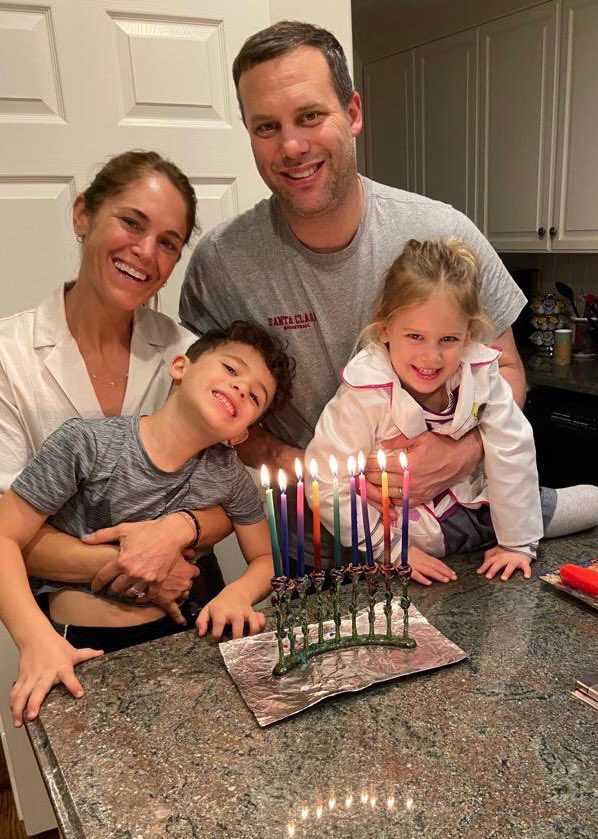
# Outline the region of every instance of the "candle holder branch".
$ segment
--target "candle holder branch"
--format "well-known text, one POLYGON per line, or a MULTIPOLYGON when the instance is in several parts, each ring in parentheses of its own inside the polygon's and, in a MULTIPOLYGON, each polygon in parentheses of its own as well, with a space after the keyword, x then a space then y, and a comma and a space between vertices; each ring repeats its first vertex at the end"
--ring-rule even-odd
POLYGON ((326 571, 314 571, 310 575, 294 579, 276 576, 272 581, 273 592, 272 599, 275 614, 278 649, 278 661, 273 670, 274 676, 281 676, 318 655, 329 652, 359 646, 386 646, 410 649, 416 648, 416 641, 409 636, 409 606, 411 602, 408 592, 411 568, 405 565, 396 570, 392 565, 351 565, 341 568, 335 568, 328 573, 330 585, 325 591, 326 571), (402 634, 393 633, 392 625, 393 582, 396 578, 400 583, 400 606, 403 611, 402 634), (351 633, 346 635, 341 635, 342 584, 346 576, 350 581, 348 611, 351 616, 351 633), (306 597, 312 588, 316 595, 317 641, 310 641, 307 619, 306 597), (360 634, 357 630, 357 615, 359 611, 362 589, 359 584, 362 577, 365 577, 368 613, 368 632, 360 634), (375 627, 375 605, 382 585, 384 590, 386 626, 385 633, 377 633, 375 627), (334 631, 325 638, 324 623, 332 618, 334 631), (292 595, 296 590, 298 597, 292 600, 292 595), (303 638, 295 637, 298 629, 303 638))

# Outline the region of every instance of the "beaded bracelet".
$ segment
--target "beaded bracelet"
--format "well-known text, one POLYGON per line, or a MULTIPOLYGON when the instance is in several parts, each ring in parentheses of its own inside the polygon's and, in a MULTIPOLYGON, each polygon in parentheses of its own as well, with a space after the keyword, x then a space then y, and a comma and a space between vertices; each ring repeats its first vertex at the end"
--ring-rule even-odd
POLYGON ((195 535, 191 542, 186 546, 186 549, 196 549, 200 541, 201 535, 201 529, 198 521, 196 517, 191 510, 187 509, 181 509, 174 512, 185 514, 193 523, 195 530, 195 535))

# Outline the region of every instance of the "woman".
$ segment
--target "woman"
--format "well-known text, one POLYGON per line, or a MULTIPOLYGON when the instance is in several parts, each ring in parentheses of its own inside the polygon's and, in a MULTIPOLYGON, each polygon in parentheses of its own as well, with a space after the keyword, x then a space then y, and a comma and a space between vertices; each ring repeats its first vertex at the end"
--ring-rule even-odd
MULTIPOLYGON (((110 160, 73 204, 73 226, 81 247, 81 264, 76 281, 60 287, 36 309, 0 320, 0 490, 4 492, 47 436, 68 418, 152 412, 163 403, 169 389, 168 365, 173 357, 187 348, 195 337, 146 305, 166 282, 195 226, 196 196, 189 182, 176 166, 153 152, 129 151, 110 160)), ((188 593, 196 570, 185 561, 181 553, 193 537, 187 517, 174 514, 155 521, 122 525, 92 536, 86 545, 47 526, 28 547, 26 558, 29 573, 48 580, 90 583, 99 571, 102 584, 116 577, 111 591, 159 604, 142 609, 120 602, 102 620, 102 624, 117 627, 153 621, 166 610, 179 623, 185 622, 175 601, 188 593), (119 540, 120 548, 105 543, 119 540)), ((55 621, 95 625, 103 601, 91 602, 87 593, 66 588, 53 595, 52 616, 55 621)), ((230 524, 221 509, 196 513, 202 535, 201 546, 215 543, 230 531, 230 524)), ((204 599, 208 599, 222 587, 222 577, 213 562, 211 583, 204 599)))

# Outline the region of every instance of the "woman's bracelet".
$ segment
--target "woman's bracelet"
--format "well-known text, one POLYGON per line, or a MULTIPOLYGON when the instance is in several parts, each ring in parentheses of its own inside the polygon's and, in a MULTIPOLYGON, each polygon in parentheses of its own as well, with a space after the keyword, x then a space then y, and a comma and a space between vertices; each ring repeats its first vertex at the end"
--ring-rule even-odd
POLYGON ((186 549, 194 549, 198 547, 200 541, 201 535, 201 529, 198 521, 196 517, 192 511, 188 509, 182 509, 174 511, 183 514, 189 518, 194 526, 195 534, 192 540, 186 547, 186 549))

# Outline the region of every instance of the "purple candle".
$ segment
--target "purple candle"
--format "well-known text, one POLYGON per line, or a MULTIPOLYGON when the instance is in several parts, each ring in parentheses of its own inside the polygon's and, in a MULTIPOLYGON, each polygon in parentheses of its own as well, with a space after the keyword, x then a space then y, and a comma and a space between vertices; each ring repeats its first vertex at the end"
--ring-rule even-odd
POLYGON ((296 513, 297 523, 297 576, 302 578, 305 574, 305 556, 304 533, 304 494, 303 471, 303 465, 299 458, 295 458, 295 469, 297 480, 297 509, 296 513))
POLYGON ((283 575, 288 578, 289 574, 288 532, 287 487, 287 477, 285 472, 281 469, 278 470, 278 481, 280 490, 281 512, 281 550, 283 575))
POLYGON ((347 461, 347 467, 349 475, 350 487, 351 533, 352 559, 352 565, 355 566, 359 564, 358 540, 357 517, 356 478, 355 480, 356 462, 354 457, 350 456, 347 461))
POLYGON ((359 479, 359 485, 361 502, 363 526, 365 537, 367 562, 369 566, 374 566, 374 561, 368 510, 367 503, 367 494, 366 479, 364 473, 366 460, 364 454, 360 451, 358 455, 358 467, 360 472, 359 479))
POLYGON ((399 456, 400 464, 403 470, 402 501, 402 517, 401 550, 401 564, 404 568, 408 564, 409 522, 409 487, 410 483, 407 457, 405 452, 401 451, 399 456))

